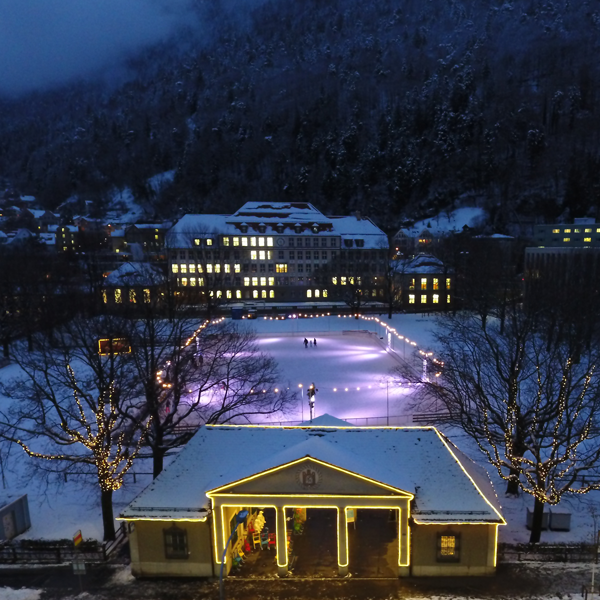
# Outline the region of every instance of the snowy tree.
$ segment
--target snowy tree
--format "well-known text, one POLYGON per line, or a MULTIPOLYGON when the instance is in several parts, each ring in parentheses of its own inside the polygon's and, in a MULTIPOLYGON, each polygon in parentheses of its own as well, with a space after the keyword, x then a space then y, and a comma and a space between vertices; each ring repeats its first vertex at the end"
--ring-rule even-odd
POLYGON ((593 489, 600 489, 600 480, 583 476, 598 474, 600 454, 600 438, 597 433, 600 422, 600 380, 596 368, 600 357, 595 347, 574 358, 571 345, 560 341, 549 344, 541 333, 539 316, 516 309, 509 312, 503 331, 498 321, 492 318, 484 329, 480 315, 462 314, 442 320, 438 339, 443 367, 441 380, 427 385, 427 391, 444 404, 456 424, 475 441, 489 462, 508 483, 507 493, 525 492, 534 498, 533 523, 530 542, 539 542, 544 506, 558 504, 565 495, 586 493, 593 489))
POLYGON ((14 360, 20 368, 20 374, 2 384, 2 393, 12 400, 8 408, 0 412, 0 434, 4 439, 21 446, 30 457, 38 459, 34 466, 50 476, 68 471, 83 475, 91 474, 85 467, 90 467, 99 488, 105 540, 114 539, 115 533, 112 502, 112 494, 123 485, 123 479, 138 454, 149 423, 148 419, 132 420, 128 414, 134 409, 129 401, 132 375, 127 349, 117 336, 122 332, 114 319, 100 318, 89 321, 77 319, 57 330, 52 340, 42 333, 34 334, 34 350, 29 352, 21 345, 15 345, 14 360))

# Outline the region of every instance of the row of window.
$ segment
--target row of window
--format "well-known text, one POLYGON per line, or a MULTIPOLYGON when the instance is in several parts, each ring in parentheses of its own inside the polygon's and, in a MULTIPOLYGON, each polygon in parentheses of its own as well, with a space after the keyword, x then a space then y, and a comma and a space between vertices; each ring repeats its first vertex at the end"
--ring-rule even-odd
MULTIPOLYGON (((172 527, 163 530, 163 534, 165 554, 166 559, 185 559, 189 558, 188 542, 186 530, 173 525, 172 527)), ((460 562, 460 534, 449 532, 445 533, 441 533, 437 535, 437 551, 436 558, 438 562, 460 562)))
MULTIPOLYGON (((150 289, 143 289, 141 296, 135 289, 128 289, 128 301, 132 303, 138 303, 138 298, 145 303, 150 303, 151 296, 150 289)), ((119 304, 123 303, 123 297, 124 295, 121 289, 118 288, 114 290, 114 299, 115 303, 119 304)), ((103 302, 106 304, 108 301, 108 295, 106 290, 102 291, 103 302)))
MULTIPOLYGON (((557 228, 552 230, 552 234, 568 234, 573 233, 578 234, 583 232, 581 228, 566 228, 562 230, 557 228)), ((583 233, 593 233, 593 228, 584 228, 583 233)), ((600 233, 600 228, 596 228, 595 231, 596 233, 600 233)))
MULTIPOLYGON (((428 278, 420 278, 420 290, 428 290, 428 278)), ((432 290, 440 290, 440 283, 438 278, 432 278, 432 290)), ((411 278, 409 285, 409 289, 414 291, 416 283, 415 278, 411 278)), ((451 289, 451 279, 446 277, 446 289, 451 289)))
POLYGON ((335 276, 332 279, 332 285, 338 285, 338 281, 340 285, 362 285, 362 279, 360 276, 356 277, 352 276, 343 276, 339 277, 335 276))
MULTIPOLYGON (((221 236, 221 242, 222 246, 227 247, 231 246, 236 247, 274 247, 274 237, 250 236, 221 236)), ((287 239, 289 247, 331 247, 338 248, 338 238, 333 237, 329 238, 317 238, 295 238, 291 237, 287 239)), ((211 247, 215 246, 215 238, 194 238, 194 246, 200 246, 211 247)), ((364 240, 355 240, 356 247, 364 247, 364 240)), ((354 240, 345 240, 346 247, 352 247, 354 240)))
MULTIPOLYGON (((592 242, 592 238, 590 237, 584 237, 583 240, 583 242, 587 242, 591 243, 592 242)), ((572 238, 566 237, 564 239, 563 237, 563 242, 570 242, 572 238)), ((575 241, 577 241, 576 239, 575 241)))
MULTIPOLYGON (((432 294, 432 303, 437 305, 440 301, 440 294, 432 294)), ((428 304, 428 296, 425 294, 420 295, 420 304, 428 304)), ((408 299, 409 297, 409 304, 416 304, 416 296, 413 294, 409 294, 408 299)), ((447 305, 451 303, 451 295, 447 294, 446 301, 447 305)))

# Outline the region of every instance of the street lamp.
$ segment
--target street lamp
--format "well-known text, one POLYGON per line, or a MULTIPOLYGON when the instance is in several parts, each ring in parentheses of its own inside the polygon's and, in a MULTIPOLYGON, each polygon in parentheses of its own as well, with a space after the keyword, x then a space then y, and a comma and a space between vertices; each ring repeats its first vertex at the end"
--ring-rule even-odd
POLYGON ((223 568, 225 563, 227 549, 232 538, 234 534, 237 530, 237 525, 244 523, 248 515, 248 510, 243 510, 239 512, 235 515, 236 522, 236 526, 229 537, 223 551, 220 570, 220 600, 224 600, 223 572, 223 568))
POLYGON ((301 384, 298 384, 298 387, 301 388, 301 404, 302 418, 302 422, 304 422, 303 411, 303 384, 299 383, 301 384))

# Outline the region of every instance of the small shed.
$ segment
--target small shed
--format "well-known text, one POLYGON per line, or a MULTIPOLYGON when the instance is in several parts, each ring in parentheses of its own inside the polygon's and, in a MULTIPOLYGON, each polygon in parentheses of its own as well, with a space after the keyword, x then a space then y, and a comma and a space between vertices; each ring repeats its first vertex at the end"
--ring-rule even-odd
POLYGON ((6 540, 10 540, 30 528, 31 524, 29 512, 27 494, 20 496, 14 496, 10 495, 0 496, 0 541, 6 540))

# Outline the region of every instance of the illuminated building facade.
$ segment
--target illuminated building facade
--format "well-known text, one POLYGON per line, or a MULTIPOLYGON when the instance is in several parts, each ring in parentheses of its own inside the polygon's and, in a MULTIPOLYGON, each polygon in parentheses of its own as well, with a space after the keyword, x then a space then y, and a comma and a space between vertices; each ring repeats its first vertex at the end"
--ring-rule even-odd
POLYGON ((186 214, 167 234, 166 242, 170 276, 176 289, 191 296, 209 295, 216 300, 228 301, 299 302, 328 302, 345 299, 359 290, 364 300, 378 300, 383 296, 385 267, 388 254, 386 235, 369 219, 357 214, 350 217, 327 217, 310 204, 303 202, 248 202, 232 215, 201 214, 186 214))
POLYGON ((338 572, 341 577, 353 570, 349 525, 361 512, 381 511, 394 516, 395 549, 392 560, 398 576, 494 575, 496 565, 498 526, 504 524, 497 498, 486 472, 465 456, 433 427, 413 428, 359 428, 326 414, 298 427, 238 426, 204 426, 162 474, 126 508, 120 518, 128 522, 133 574, 139 577, 168 576, 213 577, 220 571, 222 554, 230 534, 237 538, 226 554, 225 569, 228 573, 235 558, 236 547, 248 536, 247 523, 236 524, 237 513, 272 510, 276 556, 273 575, 286 576, 292 559, 288 544, 291 516, 298 511, 327 510, 334 514, 338 572))

